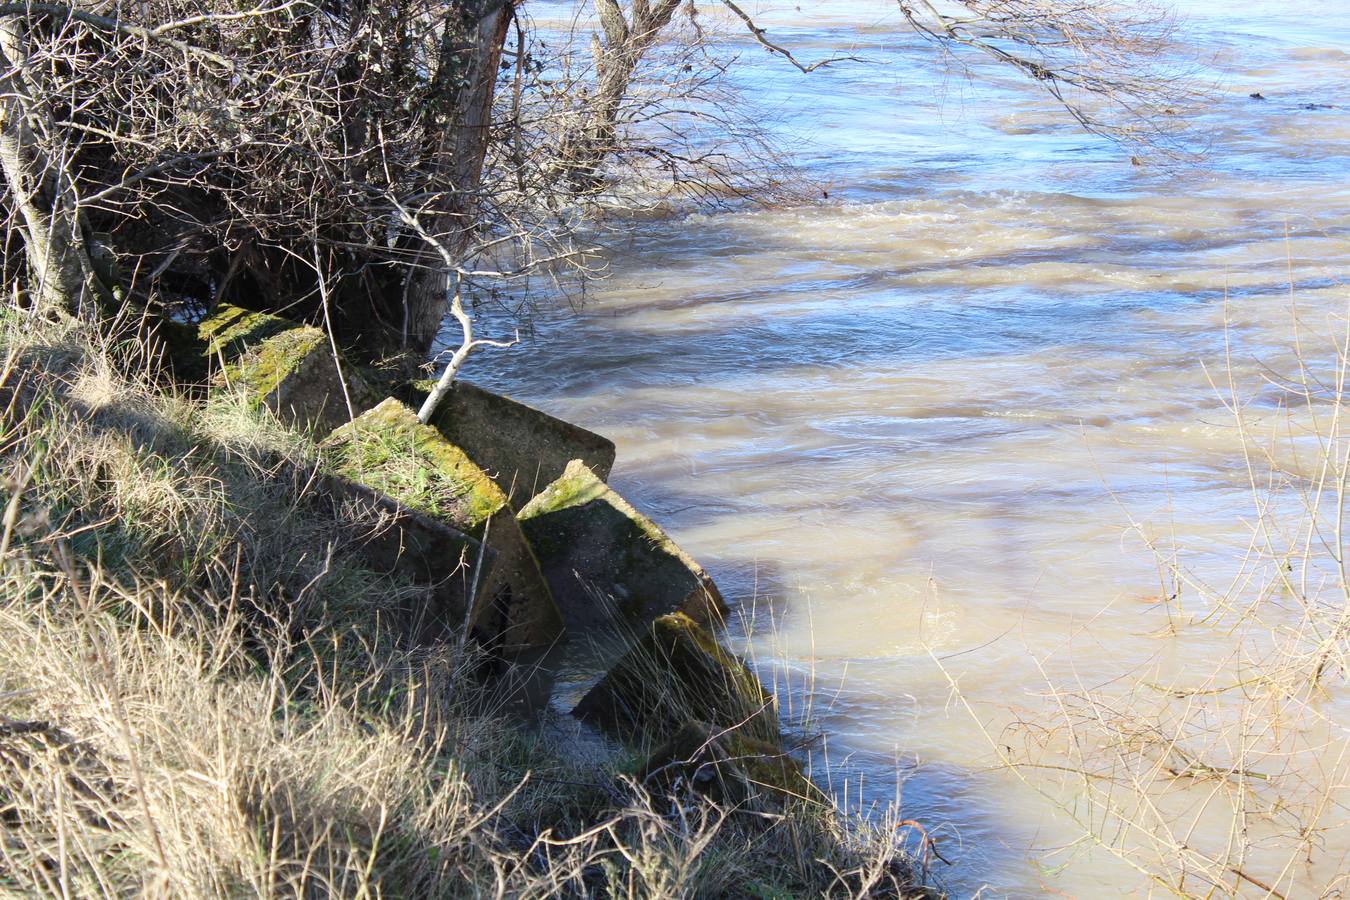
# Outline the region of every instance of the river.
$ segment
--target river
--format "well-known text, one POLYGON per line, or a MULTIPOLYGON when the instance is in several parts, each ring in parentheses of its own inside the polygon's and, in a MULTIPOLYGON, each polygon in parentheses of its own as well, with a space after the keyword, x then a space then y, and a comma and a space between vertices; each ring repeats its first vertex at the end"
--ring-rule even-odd
MULTIPOLYGON (((980 60, 970 80, 950 73, 885 3, 835 0, 816 4, 761 4, 773 35, 805 60, 839 52, 868 58, 804 75, 746 44, 731 77, 829 199, 790 206, 644 220, 606 246, 609 270, 580 309, 537 313, 521 346, 476 357, 465 376, 608 435, 619 445, 612 483, 706 566, 742 616, 730 636, 776 684, 783 709, 822 733, 810 761, 843 803, 869 808, 899 798, 903 817, 923 822, 952 866, 933 864, 955 896, 1143 896, 1151 886, 1136 868, 1090 841, 1061 806, 1085 790, 1051 770, 1008 770, 1008 752, 1027 758, 1021 721, 1041 722, 1056 742, 1054 691, 1103 689, 1147 705, 1147 684, 1200 681, 1230 655, 1231 631, 1175 626, 1205 615, 1215 599, 1190 589, 1176 597, 1144 535, 1193 577, 1229 585, 1249 557, 1253 503, 1243 439, 1226 404, 1229 371, 1254 416, 1283 405, 1266 374, 1294 366, 1292 294, 1314 356, 1350 299, 1344 280, 1350 258, 1350 2, 1185 0, 1186 39, 1205 51, 1220 90, 1196 125, 1213 144, 1202 167, 1131 166, 1130 152, 1077 130, 1035 86, 980 60)), ((1260 846, 1234 866, 1290 896, 1314 896, 1343 869, 1350 846, 1342 812, 1324 818, 1312 862, 1285 867, 1287 851, 1260 846)), ((1328 743, 1343 741, 1350 711, 1338 675, 1324 704, 1328 743)), ((1185 842, 1226 841, 1231 817, 1208 811, 1185 842)), ((486 313, 483 327, 500 337, 510 324, 486 313)), ((1232 882, 1255 897, 1267 894, 1235 874, 1232 882)), ((1217 791, 1212 782, 1176 792, 1217 791)))

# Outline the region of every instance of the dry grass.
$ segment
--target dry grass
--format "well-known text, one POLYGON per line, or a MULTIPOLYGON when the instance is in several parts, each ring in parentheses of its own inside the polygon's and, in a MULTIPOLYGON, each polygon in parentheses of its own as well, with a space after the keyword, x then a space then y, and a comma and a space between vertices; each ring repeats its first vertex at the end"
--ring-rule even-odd
POLYGON ((653 797, 623 775, 622 765, 567 762, 508 716, 508 681, 485 679, 482 659, 456 642, 412 647, 400 631, 398 609, 417 599, 419 589, 363 567, 342 538, 356 526, 319 515, 302 500, 312 444, 227 395, 191 400, 122 373, 154 370, 124 345, 95 341, 80 325, 51 326, 10 310, 0 322, 0 445, 7 482, 0 552, 0 894, 60 896, 253 897, 538 897, 897 896, 908 873, 891 833, 850 826, 832 815, 754 815, 678 790, 653 797))

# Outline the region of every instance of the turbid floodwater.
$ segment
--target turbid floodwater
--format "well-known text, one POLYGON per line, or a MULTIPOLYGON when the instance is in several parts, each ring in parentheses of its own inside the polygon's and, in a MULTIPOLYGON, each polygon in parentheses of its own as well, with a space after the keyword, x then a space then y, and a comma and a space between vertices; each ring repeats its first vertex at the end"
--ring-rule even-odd
MULTIPOLYGON (((665 526, 709 570, 746 620, 731 635, 778 685, 782 705, 823 735, 810 751, 816 774, 850 805, 893 801, 934 834, 951 866, 933 863, 956 896, 1139 896, 1164 890, 1083 835, 1103 823, 1082 782, 1055 769, 1008 770, 1009 759, 1069 762, 1062 746, 1104 743, 1092 726, 1070 737, 1056 692, 1102 692, 1142 716, 1140 754, 1194 760, 1146 735, 1161 688, 1203 684, 1234 657, 1232 627, 1198 626, 1220 596, 1174 585, 1158 556, 1236 596, 1255 591, 1263 571, 1249 553, 1255 514, 1246 447, 1268 444, 1289 400, 1277 377, 1295 370, 1298 348, 1323 375, 1350 298, 1350 2, 1184 0, 1184 31, 1220 87, 1194 124, 1211 147, 1202 167, 1131 166, 1130 152, 1077 130, 1035 86, 979 60, 970 79, 950 72, 885 2, 837 1, 763 6, 774 35, 805 59, 843 52, 870 60, 802 74, 747 44, 732 77, 805 172, 830 192, 816 203, 647 219, 607 243, 609 270, 580 311, 539 312, 520 347, 475 358, 466 376, 609 435, 620 451, 611 483, 665 526), (1230 371, 1251 428, 1239 430, 1230 407, 1230 371), (1027 751, 1028 733, 1057 755, 1027 751)), ((1316 896, 1346 868, 1345 812, 1330 805, 1308 862, 1273 837, 1280 812, 1252 802, 1235 830, 1228 806, 1247 789, 1195 769, 1174 784, 1171 843, 1214 848, 1244 831, 1259 844, 1231 866, 1287 896, 1316 896)), ((1339 780, 1350 708, 1339 673, 1318 701, 1326 747, 1320 778, 1339 780)), ((1102 834, 1141 846, 1136 864, 1155 865, 1148 843, 1157 823, 1142 816, 1137 836, 1105 817, 1102 834)), ((1229 882, 1257 897, 1265 890, 1234 872, 1229 882)), ((510 325, 488 312, 483 327, 500 336, 510 325)), ((1329 416, 1340 398, 1323 394, 1317 405, 1329 416)), ((1271 516, 1297 516, 1296 504, 1277 504, 1271 516)))

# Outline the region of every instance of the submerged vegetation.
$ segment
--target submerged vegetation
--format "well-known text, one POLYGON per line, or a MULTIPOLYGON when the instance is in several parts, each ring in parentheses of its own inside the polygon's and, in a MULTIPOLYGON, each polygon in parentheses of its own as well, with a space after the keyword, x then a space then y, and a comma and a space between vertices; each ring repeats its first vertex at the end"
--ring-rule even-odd
POLYGON ((1084 841, 1105 849, 1172 896, 1335 897, 1346 891, 1350 748, 1343 694, 1350 668, 1350 577, 1345 516, 1350 484, 1350 439, 1345 422, 1350 371, 1350 302, 1326 297, 1302 303, 1291 284, 1282 333, 1287 351, 1255 368, 1229 357, 1225 368, 1211 373, 1210 387, 1230 417, 1235 478, 1246 483, 1249 503, 1233 546, 1225 546, 1223 567, 1200 569, 1187 539, 1129 515, 1132 533, 1157 558, 1158 592, 1147 599, 1159 651, 1143 665, 1123 660, 1074 661, 1072 678, 1045 674, 1043 703, 1018 710, 996 738, 986 730, 994 757, 1067 815, 1084 841))

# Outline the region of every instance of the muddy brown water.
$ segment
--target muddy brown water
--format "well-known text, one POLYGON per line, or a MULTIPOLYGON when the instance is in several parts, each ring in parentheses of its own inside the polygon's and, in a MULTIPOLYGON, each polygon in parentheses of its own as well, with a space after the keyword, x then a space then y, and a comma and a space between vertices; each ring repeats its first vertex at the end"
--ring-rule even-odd
MULTIPOLYGON (((1137 870, 1082 838, 1082 828, 1037 789, 1071 800, 1076 788, 1032 771, 1023 782, 1000 764, 1008 723, 1046 713, 1049 688, 1173 682, 1206 673, 1232 650, 1222 629, 1167 629, 1175 620, 1204 615, 1213 600, 1191 590, 1172 603, 1148 537, 1196 578, 1223 583, 1243 568, 1254 514, 1243 438, 1225 401, 1230 370, 1249 415, 1269 430, 1286 398, 1268 376, 1294 367, 1293 290, 1307 355, 1322 361, 1350 300, 1350 3, 1186 1, 1191 40, 1216 54, 1210 70, 1222 87, 1197 123, 1213 143, 1204 169, 1131 166, 1126 152, 1075 130, 1033 89, 979 63, 973 81, 952 78, 882 4, 834 0, 799 11, 770 3, 767 21, 807 57, 844 49, 880 62, 827 69, 805 76, 751 52, 735 74, 750 103, 762 103, 809 174, 830 186, 830 200, 788 208, 691 215, 640 224, 608 245, 609 272, 580 312, 541 312, 522 346, 473 361, 466 376, 611 436, 619 447, 612 483, 702 561, 747 622, 730 636, 778 686, 781 704, 825 735, 811 752, 816 774, 847 804, 867 808, 899 797, 904 814, 933 830, 954 867, 937 866, 956 896, 1144 896, 1151 885, 1137 870)), ((1314 896, 1343 869, 1350 836, 1336 827, 1322 835, 1312 862, 1284 867, 1284 850, 1253 850, 1252 872, 1271 868, 1288 896, 1314 896)), ((1325 701, 1328 767, 1335 777, 1350 712, 1338 685, 1325 701)), ((1193 841, 1226 841, 1231 816, 1201 812, 1193 841)), ((484 312, 485 331, 508 333, 507 320, 484 312)))

